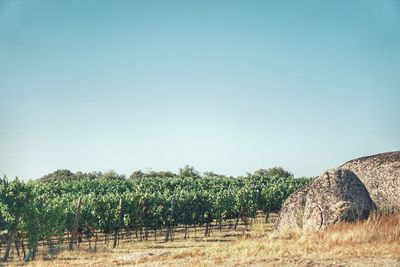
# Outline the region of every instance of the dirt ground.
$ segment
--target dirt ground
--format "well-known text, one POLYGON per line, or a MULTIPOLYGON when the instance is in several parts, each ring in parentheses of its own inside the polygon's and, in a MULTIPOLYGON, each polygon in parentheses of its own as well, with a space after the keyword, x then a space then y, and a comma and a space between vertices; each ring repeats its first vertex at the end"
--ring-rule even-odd
POLYGON ((104 245, 98 248, 97 252, 92 252, 83 246, 72 251, 62 251, 53 258, 47 259, 43 256, 27 265, 19 261, 15 261, 9 265, 46 266, 186 266, 343 266, 400 266, 400 216, 375 217, 367 221, 350 224, 344 223, 322 232, 317 233, 295 232, 284 232, 279 233, 272 231, 270 225, 266 225, 261 222, 256 222, 250 231, 214 231, 210 237, 202 237, 202 233, 187 239, 176 234, 174 242, 153 241, 131 242, 122 242, 116 250, 104 245))

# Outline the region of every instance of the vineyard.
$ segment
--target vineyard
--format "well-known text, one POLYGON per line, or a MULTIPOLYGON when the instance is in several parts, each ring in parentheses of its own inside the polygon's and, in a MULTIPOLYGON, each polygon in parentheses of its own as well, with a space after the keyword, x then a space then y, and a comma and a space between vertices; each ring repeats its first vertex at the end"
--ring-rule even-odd
POLYGON ((239 221, 246 224, 250 219, 255 217, 258 210, 262 210, 266 215, 279 210, 284 199, 297 189, 311 181, 306 178, 300 178, 257 175, 250 175, 243 177, 187 177, 179 175, 172 177, 145 177, 133 179, 101 177, 94 179, 89 178, 23 182, 17 179, 10 180, 6 178, 0 179, 0 247, 3 261, 7 261, 12 250, 17 251, 18 255, 26 261, 34 260, 39 245, 48 246, 48 255, 53 255, 63 247, 71 249, 82 239, 90 240, 100 234, 106 238, 111 238, 114 248, 125 233, 131 233, 141 240, 147 240, 150 231, 157 239, 157 230, 165 241, 171 241, 171 232, 175 229, 182 229, 187 232, 189 227, 204 227, 204 236, 209 235, 212 225, 222 228, 227 221, 232 222, 230 227, 236 227, 239 221))

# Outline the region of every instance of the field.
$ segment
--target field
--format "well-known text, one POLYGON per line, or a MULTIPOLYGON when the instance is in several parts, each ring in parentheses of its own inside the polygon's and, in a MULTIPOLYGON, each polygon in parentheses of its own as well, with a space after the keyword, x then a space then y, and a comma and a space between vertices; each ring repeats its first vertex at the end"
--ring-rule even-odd
POLYGON ((197 177, 193 176, 161 177, 151 177, 132 179, 115 176, 110 177, 102 175, 98 177, 75 177, 71 179, 54 179, 45 182, 38 180, 25 183, 16 179, 11 181, 6 178, 0 180, 0 254, 3 262, 18 258, 33 262, 39 254, 51 256, 67 248, 71 249, 83 245, 81 240, 86 241, 90 249, 96 249, 103 241, 108 244, 111 242, 114 248, 125 240, 135 238, 139 241, 151 239, 152 234, 159 239, 170 240, 169 232, 186 231, 192 228, 205 230, 203 236, 209 236, 211 227, 223 228, 230 221, 229 229, 235 229, 239 222, 247 225, 254 220, 258 209, 267 214, 279 210, 284 199, 297 189, 307 184, 310 180, 291 177, 261 176, 256 175, 236 178, 226 177, 197 177))
POLYGON ((280 206, 287 196, 311 180, 288 177, 262 176, 255 175, 235 178, 223 177, 188 177, 182 176, 167 178, 153 177, 134 179, 98 177, 94 179, 78 179, 24 182, 4 179, 0 184, 0 239, 0 254, 8 265, 47 266, 113 266, 117 265, 162 266, 209 266, 216 265, 239 266, 289 265, 362 266, 367 265, 400 266, 400 215, 386 215, 374 214, 366 221, 338 224, 322 232, 304 232, 298 231, 276 232, 273 228, 280 206))
MULTIPOLYGON (((400 266, 400 215, 383 216, 375 214, 369 220, 353 223, 341 223, 323 232, 314 233, 288 232, 277 233, 271 230, 271 223, 265 224, 263 218, 258 217, 254 222, 250 231, 244 231, 243 227, 235 231, 213 231, 210 237, 205 237, 200 233, 186 240, 176 234, 174 242, 154 241, 132 242, 121 243, 116 250, 102 245, 95 254, 82 246, 71 252, 66 250, 61 252, 52 259, 39 258, 27 266, 106 266, 116 265, 129 266, 133 265, 142 266, 208 266, 217 265, 240 266, 271 266, 290 265, 311 266, 315 265, 322 266, 400 266)), ((271 222, 276 218, 272 215, 271 222)))

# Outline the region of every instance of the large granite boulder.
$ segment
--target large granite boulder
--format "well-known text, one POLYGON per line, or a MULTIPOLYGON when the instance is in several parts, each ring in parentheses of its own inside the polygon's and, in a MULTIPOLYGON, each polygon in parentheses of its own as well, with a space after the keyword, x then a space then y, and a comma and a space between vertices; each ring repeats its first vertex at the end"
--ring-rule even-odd
POLYGON ((330 170, 321 175, 309 185, 297 191, 288 198, 283 204, 276 227, 278 230, 287 229, 296 229, 301 228, 309 230, 318 230, 326 228, 328 226, 341 221, 351 221, 367 218, 371 210, 375 208, 382 212, 391 211, 400 212, 400 151, 379 154, 349 161, 338 168, 330 170))
POLYGON ((374 155, 360 158, 349 161, 338 168, 345 168, 353 171, 362 182, 363 182, 369 193, 371 198, 379 211, 384 212, 400 212, 400 151, 395 152, 391 152, 374 155))
POLYGON ((332 169, 321 175, 313 182, 309 188, 304 208, 303 227, 306 230, 318 230, 323 229, 332 224, 343 221, 354 221, 360 219, 366 219, 371 211, 374 207, 373 203, 364 185, 352 171, 344 169, 332 169))
POLYGON ((301 188, 293 193, 288 199, 288 200, 283 203, 279 216, 278 220, 275 226, 279 229, 283 228, 290 229, 299 229, 303 228, 303 223, 304 211, 306 202, 306 198, 309 191, 310 186, 306 186, 301 188))
POLYGON ((374 205, 364 185, 352 171, 344 169, 332 169, 319 176, 308 186, 302 188, 290 196, 284 203, 281 210, 277 225, 278 230, 289 229, 296 229, 317 230, 324 229, 328 226, 341 221, 353 221, 367 218, 374 205))

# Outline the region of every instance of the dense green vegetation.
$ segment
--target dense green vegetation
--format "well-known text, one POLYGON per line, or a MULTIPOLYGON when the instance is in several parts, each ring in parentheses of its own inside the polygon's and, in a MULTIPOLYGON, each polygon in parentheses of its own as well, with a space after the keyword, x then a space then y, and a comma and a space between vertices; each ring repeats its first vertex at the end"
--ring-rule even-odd
MULTIPOLYGON (((260 171, 241 177, 234 178, 210 173, 202 176, 191 167, 184 167, 178 175, 168 172, 134 172, 129 179, 114 172, 103 173, 75 173, 65 170, 59 170, 40 179, 24 183, 17 179, 11 181, 6 178, 0 179, 0 230, 6 244, 13 242, 20 232, 29 243, 29 252, 26 256, 26 261, 34 258, 38 240, 48 240, 55 237, 61 238, 65 232, 71 232, 74 223, 77 201, 82 196, 81 214, 78 227, 89 236, 94 229, 106 233, 115 233, 119 231, 134 231, 166 228, 181 225, 205 225, 215 220, 219 221, 241 217, 244 220, 255 216, 256 210, 260 209, 267 213, 278 211, 282 203, 292 192, 308 183, 311 179, 303 178, 294 178, 289 172, 279 172, 279 168, 260 171)), ((5 259, 9 256, 6 249, 5 259)))

